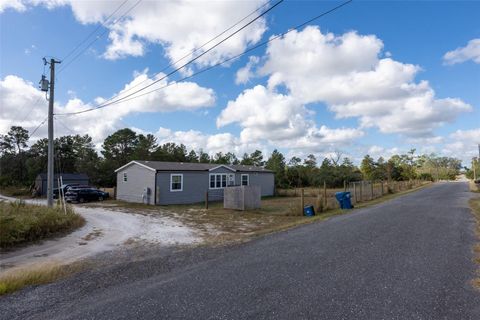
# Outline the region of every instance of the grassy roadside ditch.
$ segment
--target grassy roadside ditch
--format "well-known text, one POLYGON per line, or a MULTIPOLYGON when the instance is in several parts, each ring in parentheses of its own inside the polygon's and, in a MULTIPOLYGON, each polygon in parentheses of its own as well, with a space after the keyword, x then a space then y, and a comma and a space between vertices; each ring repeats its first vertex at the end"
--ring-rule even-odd
MULTIPOLYGON (((83 217, 74 212, 72 208, 68 208, 66 213, 59 207, 49 208, 45 206, 25 204, 22 200, 15 202, 0 202, 0 251, 6 251, 25 244, 61 235, 84 225, 85 221, 83 217)), ((26 286, 48 283, 68 275, 79 270, 79 265, 63 265, 59 263, 50 262, 52 263, 10 269, 0 274, 0 295, 6 294, 20 289, 26 286)))
POLYGON ((473 281, 474 287, 480 290, 480 188, 470 181, 470 191, 473 193, 477 193, 469 200, 469 204, 476 221, 476 228, 477 242, 474 246, 473 250, 475 255, 474 260, 478 265, 477 270, 477 277, 473 281))
POLYGON ((67 207, 66 213, 59 207, 49 208, 45 206, 26 204, 22 201, 14 202, 0 202, 0 251, 4 251, 30 242, 33 242, 62 234, 73 230, 84 225, 85 221, 83 217, 73 211, 72 207, 67 207))

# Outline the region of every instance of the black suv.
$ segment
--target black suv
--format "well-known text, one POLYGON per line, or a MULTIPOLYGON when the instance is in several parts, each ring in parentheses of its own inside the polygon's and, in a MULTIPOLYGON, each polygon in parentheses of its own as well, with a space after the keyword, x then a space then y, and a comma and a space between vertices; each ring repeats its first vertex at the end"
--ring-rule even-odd
POLYGON ((103 200, 108 198, 110 193, 101 191, 102 190, 95 189, 89 188, 91 189, 79 188, 80 189, 75 188, 71 188, 65 195, 65 200, 68 202, 78 202, 82 203, 88 201, 103 201, 103 200))

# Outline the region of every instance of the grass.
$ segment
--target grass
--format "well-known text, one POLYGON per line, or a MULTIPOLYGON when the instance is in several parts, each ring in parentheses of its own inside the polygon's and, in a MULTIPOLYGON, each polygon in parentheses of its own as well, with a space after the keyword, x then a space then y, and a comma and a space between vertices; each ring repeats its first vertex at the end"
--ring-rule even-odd
POLYGON ((64 265, 54 262, 45 263, 27 266, 19 268, 13 268, 0 274, 0 296, 6 294, 19 290, 27 286, 45 284, 68 276, 83 269, 84 267, 83 263, 77 263, 68 265, 64 265))
POLYGON ((76 213, 71 207, 67 207, 67 214, 59 207, 49 208, 45 206, 25 204, 22 200, 15 202, 0 202, 0 249, 7 249, 27 243, 37 241, 71 231, 84 225, 85 221, 83 217, 76 213))
MULTIPOLYGON (((476 229, 477 239, 479 239, 480 240, 480 197, 478 196, 473 196, 469 201, 469 203, 476 221, 476 229)), ((473 280, 473 286, 480 290, 480 242, 479 240, 475 245, 473 249, 474 249, 475 258, 474 259, 475 261, 479 266, 477 273, 477 277, 473 280)), ((479 191, 474 191, 477 192, 479 191)))
POLYGON ((27 187, 12 186, 8 186, 6 187, 0 187, 0 194, 2 194, 6 196, 15 197, 24 199, 25 198, 30 198, 32 194, 29 188, 27 187))

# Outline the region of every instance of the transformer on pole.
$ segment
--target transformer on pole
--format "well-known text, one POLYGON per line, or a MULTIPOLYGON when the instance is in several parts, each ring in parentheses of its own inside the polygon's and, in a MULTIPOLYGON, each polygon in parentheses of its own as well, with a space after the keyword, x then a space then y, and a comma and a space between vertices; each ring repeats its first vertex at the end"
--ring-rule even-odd
POLYGON ((53 118, 54 96, 55 70, 55 64, 62 62, 58 61, 52 58, 49 62, 43 57, 44 65, 50 64, 50 82, 46 79, 45 75, 42 75, 42 79, 40 81, 40 87, 41 91, 47 92, 49 88, 50 94, 48 98, 49 102, 48 115, 48 154, 47 177, 47 205, 52 208, 53 204, 54 175, 54 153, 53 118))

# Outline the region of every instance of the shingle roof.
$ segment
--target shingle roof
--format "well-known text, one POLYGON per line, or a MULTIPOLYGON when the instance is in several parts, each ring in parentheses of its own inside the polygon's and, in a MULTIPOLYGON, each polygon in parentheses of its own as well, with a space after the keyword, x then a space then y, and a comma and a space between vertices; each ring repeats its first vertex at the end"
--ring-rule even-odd
MULTIPOLYGON (((61 173, 59 174, 54 174, 54 178, 55 180, 61 177, 62 175, 62 179, 67 180, 89 180, 89 177, 84 173, 61 173)), ((38 176, 43 180, 47 180, 47 173, 40 173, 38 176)))
POLYGON ((176 162, 150 161, 145 161, 135 160, 135 162, 139 163, 152 169, 159 171, 207 171, 211 169, 216 167, 223 166, 230 168, 236 171, 251 172, 274 172, 262 167, 243 165, 225 165, 205 163, 198 163, 176 162))

